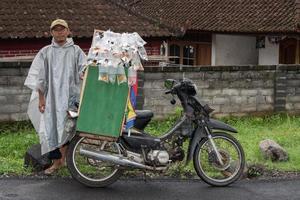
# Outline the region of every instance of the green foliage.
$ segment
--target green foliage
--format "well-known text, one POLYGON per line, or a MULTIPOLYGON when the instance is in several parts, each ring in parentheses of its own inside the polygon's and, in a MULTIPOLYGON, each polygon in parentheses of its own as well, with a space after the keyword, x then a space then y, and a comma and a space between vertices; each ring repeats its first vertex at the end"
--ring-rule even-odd
POLYGON ((26 174, 30 174, 30 169, 23 169, 24 160, 24 156, 27 149, 32 145, 38 143, 38 138, 32 126, 29 122, 16 122, 12 123, 1 123, 0 126, 0 174, 19 174, 17 175, 26 174))
POLYGON ((180 118, 182 111, 183 110, 179 107, 177 107, 174 114, 170 115, 165 119, 161 120, 155 120, 151 122, 150 123, 146 128, 145 131, 152 134, 153 135, 157 136, 162 135, 172 127, 176 121, 176 120, 180 118))
POLYGON ((29 131, 33 129, 33 128, 32 124, 28 121, 20 121, 18 122, 0 122, 0 134, 7 133, 15 133, 25 131, 29 131))
POLYGON ((284 171, 300 171, 300 159, 299 155, 300 149, 300 116, 291 116, 281 114, 283 115, 276 115, 261 117, 249 117, 237 118, 225 119, 225 121, 235 127, 239 132, 236 136, 242 145, 244 149, 246 155, 246 159, 248 163, 256 163, 265 165, 269 169, 276 169, 284 171), (272 139, 284 148, 287 152, 289 156, 289 162, 273 162, 269 160, 265 160, 261 154, 259 148, 259 142, 265 139, 272 139))

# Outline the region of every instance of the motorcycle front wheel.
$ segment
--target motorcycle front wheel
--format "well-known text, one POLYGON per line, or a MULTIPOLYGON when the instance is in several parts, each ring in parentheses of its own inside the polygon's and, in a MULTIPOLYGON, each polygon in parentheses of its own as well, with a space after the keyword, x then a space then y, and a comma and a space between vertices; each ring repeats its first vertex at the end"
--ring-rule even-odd
POLYGON ((243 149, 239 142, 232 136, 226 133, 220 132, 216 133, 212 133, 212 139, 219 153, 219 158, 213 146, 208 138, 205 138, 200 141, 195 150, 193 158, 194 163, 194 167, 199 177, 205 182, 213 186, 225 186, 230 184, 234 182, 240 178, 243 173, 244 168, 245 164, 245 158, 243 149))
POLYGON ((80 154, 80 150, 81 148, 95 151, 99 150, 108 152, 116 154, 120 154, 120 150, 118 146, 115 142, 111 142, 100 140, 94 140, 83 137, 76 135, 71 141, 68 147, 67 156, 66 161, 67 159, 67 164, 69 171, 74 179, 85 185, 89 187, 104 187, 109 185, 113 183, 118 180, 118 179, 122 174, 122 170, 118 168, 118 166, 108 162, 92 159, 80 154))

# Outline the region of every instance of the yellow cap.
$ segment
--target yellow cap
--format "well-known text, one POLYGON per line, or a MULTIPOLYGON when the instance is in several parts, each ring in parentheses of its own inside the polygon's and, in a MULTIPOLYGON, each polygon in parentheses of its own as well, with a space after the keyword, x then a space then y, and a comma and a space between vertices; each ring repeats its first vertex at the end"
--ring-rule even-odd
POLYGON ((65 20, 61 19, 57 19, 55 20, 51 23, 50 30, 51 30, 55 27, 53 26, 60 25, 66 27, 64 28, 69 28, 67 22, 65 20))

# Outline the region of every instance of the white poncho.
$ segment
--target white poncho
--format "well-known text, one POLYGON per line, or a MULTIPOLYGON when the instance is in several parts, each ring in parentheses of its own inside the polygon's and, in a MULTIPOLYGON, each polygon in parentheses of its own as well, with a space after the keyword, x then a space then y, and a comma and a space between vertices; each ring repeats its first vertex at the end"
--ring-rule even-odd
POLYGON ((52 44, 41 49, 34 59, 31 66, 27 77, 24 84, 32 90, 32 93, 28 108, 28 115, 38 133, 42 149, 42 155, 61 146, 69 139, 67 134, 64 130, 65 123, 67 116, 67 110, 74 99, 79 99, 80 87, 80 82, 79 75, 80 71, 86 63, 86 56, 79 46, 75 45, 72 39, 68 37, 66 44, 60 46, 52 40, 52 44), (39 100, 38 95, 38 89, 44 92, 46 100, 45 107, 45 112, 41 114, 38 109, 38 104, 39 100))

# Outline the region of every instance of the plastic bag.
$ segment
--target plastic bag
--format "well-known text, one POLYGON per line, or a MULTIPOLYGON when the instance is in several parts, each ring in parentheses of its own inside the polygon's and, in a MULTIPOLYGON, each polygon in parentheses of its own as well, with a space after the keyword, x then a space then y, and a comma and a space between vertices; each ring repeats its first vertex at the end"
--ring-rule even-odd
POLYGON ((108 83, 109 81, 108 73, 109 71, 108 72, 109 68, 109 60, 105 59, 106 60, 102 61, 100 59, 98 68, 99 70, 99 75, 98 80, 103 81, 108 83))
POLYGON ((117 71, 118 68, 113 66, 109 66, 108 69, 108 74, 109 82, 111 83, 115 83, 116 79, 117 71))
POLYGON ((136 84, 137 78, 137 72, 132 66, 128 68, 128 85, 132 86, 136 84))
POLYGON ((134 54, 134 55, 131 61, 131 65, 133 66, 134 70, 144 70, 144 69, 142 65, 141 60, 138 54, 134 54))
POLYGON ((138 33, 115 33, 109 30, 101 33, 95 32, 93 40, 92 46, 89 53, 89 60, 95 62, 96 60, 99 65, 99 80, 112 83, 116 83, 115 82, 117 78, 118 85, 127 81, 130 86, 136 83, 137 75, 136 70, 144 70, 140 59, 148 60, 147 53, 144 47, 146 43, 140 36, 138 33), (124 67, 128 67, 128 77, 126 77, 124 67))
POLYGON ((143 60, 148 60, 147 53, 144 47, 138 47, 138 52, 140 56, 143 60))
POLYGON ((135 32, 131 34, 133 35, 133 36, 137 46, 142 47, 147 43, 140 37, 140 35, 136 32, 135 32))
POLYGON ((120 62, 117 67, 117 82, 119 85, 123 83, 126 83, 127 79, 124 68, 124 64, 121 62, 120 62))

